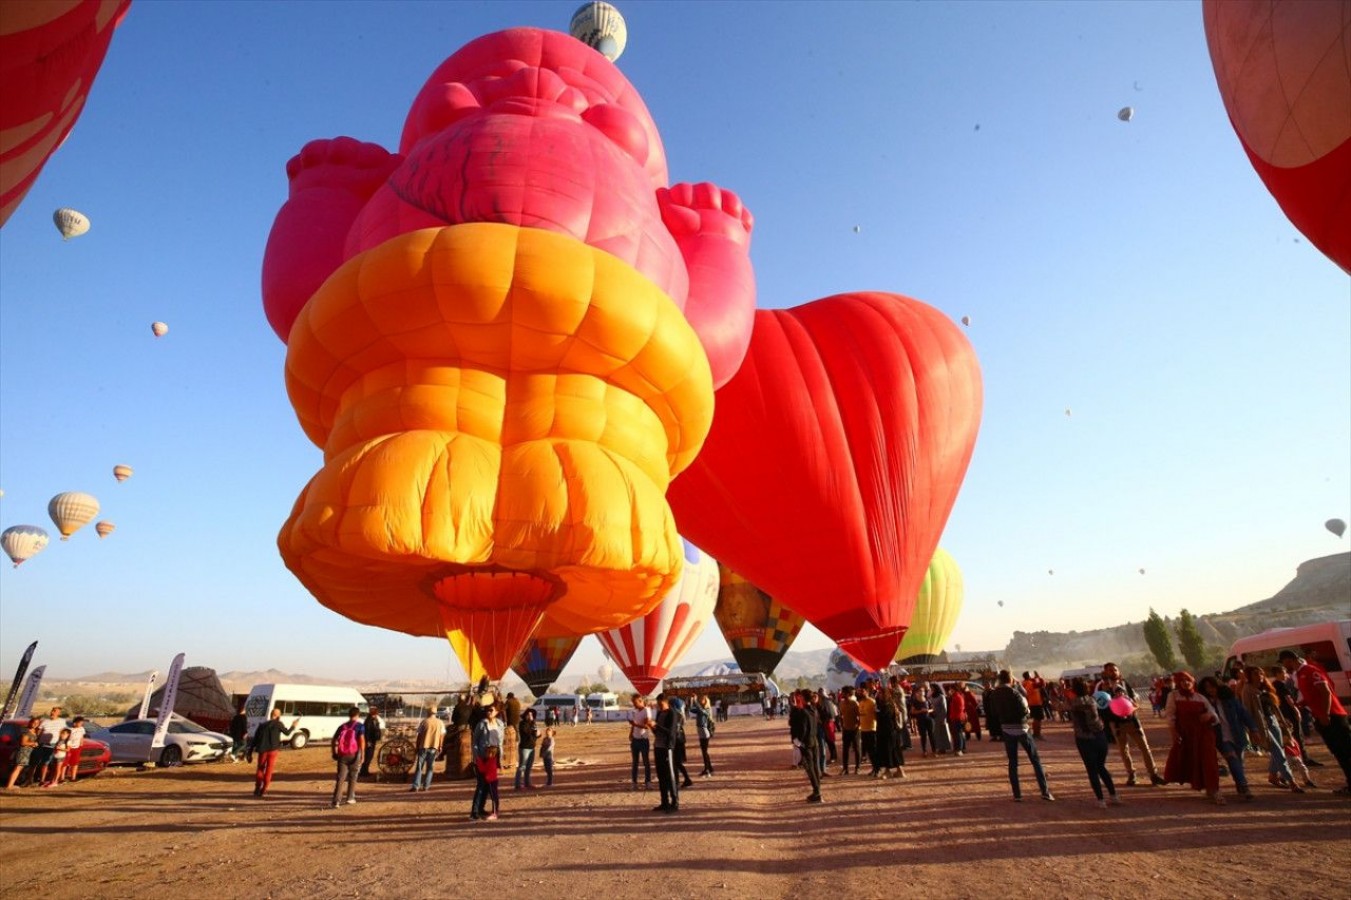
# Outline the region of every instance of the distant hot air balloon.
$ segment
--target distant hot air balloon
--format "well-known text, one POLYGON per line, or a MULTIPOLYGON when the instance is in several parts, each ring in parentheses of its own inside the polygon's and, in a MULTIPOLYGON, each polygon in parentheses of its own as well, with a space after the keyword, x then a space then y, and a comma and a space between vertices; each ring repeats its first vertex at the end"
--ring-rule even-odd
POLYGON ((62 536, 62 540, 67 540, 70 536, 97 516, 100 508, 98 501, 90 494, 79 492, 63 492, 52 497, 48 505, 49 514, 62 536))
POLYGON ((40 527, 28 525, 17 525, 6 528, 0 536, 0 545, 12 561, 15 568, 45 548, 49 541, 48 533, 40 527))
POLYGON ((157 321, 152 323, 151 329, 154 336, 158 338, 168 333, 169 329, 168 325, 161 321, 157 321))
POLYGON ((612 62, 618 59, 625 49, 627 38, 627 29, 623 17, 615 7, 605 2, 587 2, 577 9, 570 20, 569 31, 571 35, 599 52, 612 62))
POLYGON ((1120 109, 1117 114, 1118 119, 1123 122, 1130 122, 1132 119, 1134 114, 1134 110, 1132 106, 1127 106, 1120 109))
POLYGON ((113 466, 113 474, 118 483, 123 482, 132 476, 133 472, 132 467, 122 464, 113 466))
POLYGON ((559 677, 581 643, 582 636, 533 638, 522 648, 511 668, 527 685, 535 696, 542 696, 559 677))
POLYGON ((85 215, 71 208, 64 207, 56 210, 53 215, 53 219, 64 240, 80 236, 88 232, 90 227, 90 221, 85 215))
POLYGON ((612 681, 615 670, 614 665, 608 661, 604 661, 597 669, 597 675, 601 682, 608 685, 612 681))
POLYGON ((1347 74, 1347 61, 1351 54, 1351 7, 1347 2, 1326 2, 1202 0, 1203 23, 1217 85, 1229 119, 1254 169, 1290 221, 1317 247, 1343 269, 1351 273, 1351 80, 1347 74))
POLYGON ((965 326, 970 326, 971 322, 971 318, 969 315, 961 317, 961 323, 965 326))
POLYGON ((106 521, 96 522, 95 529, 100 539, 104 538, 115 531, 116 527, 114 523, 106 521))
POLYGON ((856 225, 852 227, 855 234, 861 233, 861 227, 860 225, 856 225))
POLYGON ((962 606, 964 587, 961 571, 950 554, 940 547, 936 551, 924 578, 910 626, 895 655, 895 660, 902 664, 922 664, 937 661, 955 625, 962 606))
POLYGON ((640 694, 649 694, 686 652, 702 631, 711 616, 718 597, 719 575, 716 561, 688 541, 683 541, 685 554, 684 566, 680 579, 653 611, 623 627, 598 634, 599 639, 640 694))
POLYGON ((1146 574, 1146 570, 1144 568, 1140 568, 1138 571, 1140 575, 1142 575, 1146 574))
POLYGON ((726 566, 719 564, 720 586, 714 616, 742 672, 771 675, 805 624, 805 619, 759 589, 726 566))
POLYGON ((1002 600, 997 602, 997 605, 1002 608, 1004 605, 1004 600, 1003 602, 1002 600))
POLYGON ((1054 575, 1054 570, 1052 569, 1048 569, 1048 575, 1054 575))
POLYGON ((1332 518, 1325 523, 1325 527, 1339 538, 1343 536, 1346 530, 1347 526, 1346 522, 1339 518, 1332 518))
POLYGON ((1064 413, 1066 417, 1071 417, 1072 415, 1072 411, 1070 408, 1066 408, 1064 412, 1064 413))

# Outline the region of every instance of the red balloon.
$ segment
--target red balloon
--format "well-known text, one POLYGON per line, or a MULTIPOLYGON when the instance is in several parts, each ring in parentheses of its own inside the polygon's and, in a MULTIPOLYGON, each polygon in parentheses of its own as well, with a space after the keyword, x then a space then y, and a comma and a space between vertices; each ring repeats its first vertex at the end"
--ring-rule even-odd
POLYGON ((980 417, 983 390, 974 350, 950 318, 921 302, 895 294, 864 292, 832 296, 788 310, 757 310, 749 352, 738 374, 717 393, 713 428, 696 462, 673 482, 668 494, 681 534, 802 615, 872 670, 887 666, 909 626, 920 587, 970 461, 980 417))
POLYGON ((128 10, 131 0, 82 0, 76 3, 59 3, 48 0, 5 0, 0 28, 0 173, 0 227, 6 222, 32 186, 51 154, 62 144, 77 121, 115 30, 128 10))
POLYGON ((1231 122, 1254 168, 1289 219, 1312 243, 1344 269, 1351 273, 1351 81, 1347 74, 1347 59, 1351 57, 1351 3, 1298 0, 1203 0, 1204 25, 1218 86, 1231 122))

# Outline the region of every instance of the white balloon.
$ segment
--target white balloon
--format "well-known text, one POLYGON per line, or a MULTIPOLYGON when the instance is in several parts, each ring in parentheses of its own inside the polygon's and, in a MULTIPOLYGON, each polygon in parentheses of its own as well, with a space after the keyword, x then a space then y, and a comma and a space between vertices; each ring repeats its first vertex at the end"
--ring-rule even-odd
POLYGON ((151 325, 152 332, 156 338, 161 337, 169 332, 169 327, 165 322, 156 321, 151 325))
POLYGON ((627 41, 627 29, 623 17, 615 7, 605 2, 590 2, 584 4, 575 11, 570 21, 569 31, 571 35, 599 52, 612 62, 618 59, 625 49, 627 41))
POLYGON ((90 227, 90 221, 85 215, 73 209, 64 207, 56 210, 53 214, 53 221, 65 240, 82 235, 88 232, 90 227))

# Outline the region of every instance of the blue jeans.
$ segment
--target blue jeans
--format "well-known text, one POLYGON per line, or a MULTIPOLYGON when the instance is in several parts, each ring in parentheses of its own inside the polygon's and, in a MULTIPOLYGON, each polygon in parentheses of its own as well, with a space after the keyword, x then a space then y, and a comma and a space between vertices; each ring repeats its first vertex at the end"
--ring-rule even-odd
POLYGON ((1231 775, 1240 794, 1246 794, 1249 790, 1243 760, 1243 749, 1235 742, 1221 740, 1218 745, 1218 749, 1228 765, 1231 775))
POLYGON ((535 748, 518 747, 518 764, 514 779, 514 788, 521 788, 523 778, 525 787, 531 787, 530 777, 533 767, 535 748))
POLYGON ((546 786, 551 786, 553 783, 553 754, 550 752, 542 755, 542 762, 546 776, 546 786))
POLYGON ((1021 791, 1018 772, 1018 748, 1022 747, 1029 757, 1040 791, 1044 794, 1050 793, 1035 744, 1026 733, 1015 735, 1004 733, 1003 738, 1008 759, 1008 775, 1014 797, 1021 798, 1021 791))
POLYGON ((646 738, 637 739, 631 738, 630 743, 632 759, 632 771, 631 778, 634 785, 638 784, 638 769, 640 757, 643 764, 646 784, 651 784, 652 778, 650 750, 650 741, 646 738))
POLYGON ((412 788, 418 790, 428 790, 434 774, 434 765, 437 752, 436 748, 426 748, 417 752, 412 779, 412 788))
POLYGON ((1269 775, 1274 775, 1279 778, 1293 782, 1294 778, 1285 756, 1282 745, 1282 737, 1280 727, 1274 717, 1268 715, 1263 723, 1267 735, 1268 761, 1268 769, 1269 775))

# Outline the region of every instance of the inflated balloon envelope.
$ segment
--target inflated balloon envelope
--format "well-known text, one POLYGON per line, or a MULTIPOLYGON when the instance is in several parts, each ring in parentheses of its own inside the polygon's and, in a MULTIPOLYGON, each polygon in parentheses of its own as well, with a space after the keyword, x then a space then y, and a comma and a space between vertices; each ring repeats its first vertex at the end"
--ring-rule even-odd
POLYGON ((711 433, 695 463, 672 483, 669 496, 683 535, 806 618, 871 670, 889 664, 909 625, 919 590, 971 458, 980 417, 982 390, 976 355, 958 327, 940 311, 903 295, 863 292, 837 295, 786 310, 757 310, 750 349, 739 373, 717 394, 718 410, 711 433))
POLYGON ((714 386, 732 377, 749 343, 755 289, 748 256, 751 217, 736 195, 708 184, 667 186, 666 163, 657 128, 633 87, 605 57, 565 34, 513 28, 472 41, 436 69, 410 108, 398 154, 348 138, 312 142, 287 164, 291 194, 275 221, 263 265, 263 295, 269 321, 287 343, 286 387, 305 433, 324 450, 324 466, 302 493, 277 539, 284 562, 322 603, 353 620, 414 634, 448 636, 468 671, 501 678, 547 610, 552 634, 585 634, 615 627, 649 611, 681 574, 681 546, 664 494, 670 479, 695 457, 711 424, 714 386))

